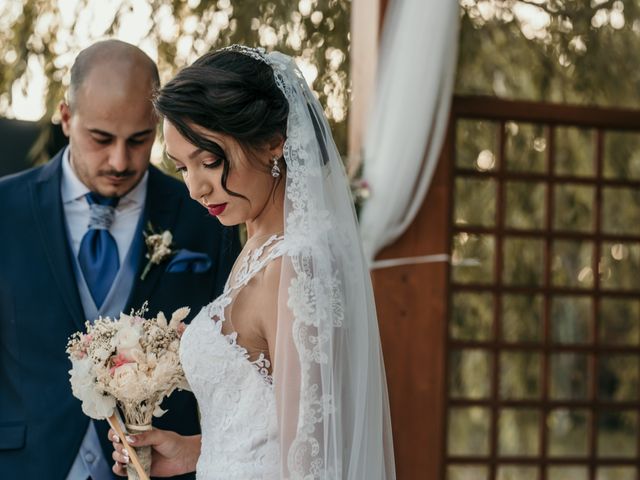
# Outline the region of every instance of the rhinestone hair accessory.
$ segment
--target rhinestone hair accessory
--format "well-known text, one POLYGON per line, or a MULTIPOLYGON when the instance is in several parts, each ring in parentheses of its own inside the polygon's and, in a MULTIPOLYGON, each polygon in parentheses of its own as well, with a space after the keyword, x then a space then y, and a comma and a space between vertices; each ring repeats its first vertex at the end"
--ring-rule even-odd
POLYGON ((237 44, 233 44, 229 46, 222 48, 221 51, 230 51, 240 53, 246 55, 255 59, 256 60, 261 61, 268 64, 267 57, 267 53, 265 49, 261 47, 250 47, 243 45, 237 44))

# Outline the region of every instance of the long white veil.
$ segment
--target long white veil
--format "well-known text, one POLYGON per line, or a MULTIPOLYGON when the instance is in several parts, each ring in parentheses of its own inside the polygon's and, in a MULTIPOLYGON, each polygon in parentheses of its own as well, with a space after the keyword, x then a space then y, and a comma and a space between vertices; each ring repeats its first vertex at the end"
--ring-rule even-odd
POLYGON ((277 334, 274 363, 274 383, 277 397, 282 479, 319 479, 384 480, 395 479, 395 471, 387 389, 370 274, 363 255, 354 209, 344 168, 322 109, 292 58, 278 52, 266 53, 261 49, 234 46, 230 48, 265 62, 272 67, 276 81, 290 104, 284 153, 286 172, 284 254, 280 279, 277 334))

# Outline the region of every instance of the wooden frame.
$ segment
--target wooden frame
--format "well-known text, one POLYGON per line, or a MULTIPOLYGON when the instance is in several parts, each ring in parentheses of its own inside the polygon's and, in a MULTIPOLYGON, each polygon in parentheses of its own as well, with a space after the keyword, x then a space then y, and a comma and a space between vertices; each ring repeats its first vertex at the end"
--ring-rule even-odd
MULTIPOLYGON (((604 178, 602 173, 604 136, 607 130, 640 131, 640 111, 568 106, 472 97, 455 97, 446 141, 429 191, 417 218, 401 238, 381 252, 377 259, 399 258, 452 252, 452 237, 459 232, 495 235, 497 239, 494 272, 502 272, 501 242, 503 238, 539 238, 544 244, 545 260, 543 284, 538 286, 502 285, 499 273, 491 284, 457 284, 453 282, 449 265, 445 263, 422 264, 374 270, 372 274, 376 297, 390 396, 398 479, 445 479, 448 464, 478 464, 487 466, 488 479, 495 480, 499 465, 529 465, 538 468, 538 479, 546 480, 548 465, 584 465, 590 480, 595 480, 598 466, 637 466, 640 459, 640 432, 638 436, 638 454, 632 458, 608 458, 597 455, 598 413, 607 410, 631 410, 640 413, 640 402, 603 400, 598 398, 596 373, 602 353, 622 353, 640 356, 640 348, 635 345, 617 346, 600 344, 598 340, 598 310, 602 297, 640 299, 640 290, 602 288, 596 275, 590 288, 559 287, 551 282, 549 261, 553 240, 585 240, 593 242, 592 269, 597 272, 602 242, 640 242, 640 236, 603 233, 600 207, 603 188, 640 188, 640 179, 604 178), (547 164, 545 173, 514 173, 503 170, 483 172, 455 167, 455 126, 458 119, 485 119, 504 125, 509 120, 547 125, 547 164), (543 297, 543 340, 541 344, 501 342, 499 308, 495 308, 494 338, 486 343, 451 339, 447 333, 453 291, 488 292, 498 304, 504 293, 536 293, 543 297), (543 229, 523 230, 507 227, 504 221, 504 182, 515 179, 525 182, 546 182, 546 212, 554 210, 553 184, 568 183, 594 186, 594 229, 587 233, 554 229, 548 212, 543 229), (448 356, 450 351, 464 348, 484 349, 493 353, 490 397, 483 399, 451 398, 448 393, 448 356), (460 226, 453 223, 453 186, 456 177, 494 178, 498 183, 495 227, 460 226), (468 406, 486 407, 492 411, 489 455, 450 455, 446 453, 448 408, 468 406), (503 407, 540 409, 539 455, 503 458, 497 452, 497 412, 503 407), (595 175, 589 178, 554 174, 552 166, 555 146, 553 131, 558 125, 595 129, 595 175), (542 352, 542 393, 539 399, 506 400, 499 397, 499 352, 532 352, 542 352), (590 298, 592 307, 591 342, 584 345, 555 345, 550 340, 551 295, 578 295, 590 298), (589 410, 588 454, 584 457, 551 457, 547 451, 546 414, 556 408, 580 408, 589 410), (554 401, 549 394, 550 355, 560 352, 587 355, 590 374, 587 399, 554 401)), ((504 158, 504 142, 501 138, 498 156, 504 158)), ((636 478, 640 478, 640 470, 636 469, 636 478)))

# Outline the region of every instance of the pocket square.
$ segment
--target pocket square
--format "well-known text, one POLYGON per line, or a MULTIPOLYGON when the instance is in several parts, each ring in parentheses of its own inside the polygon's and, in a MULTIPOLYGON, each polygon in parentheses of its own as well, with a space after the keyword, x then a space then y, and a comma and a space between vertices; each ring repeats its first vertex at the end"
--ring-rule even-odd
POLYGON ((168 265, 166 269, 167 272, 178 273, 184 272, 201 273, 208 271, 211 268, 212 262, 209 256, 204 253, 194 252, 184 249, 182 249, 177 252, 168 265))

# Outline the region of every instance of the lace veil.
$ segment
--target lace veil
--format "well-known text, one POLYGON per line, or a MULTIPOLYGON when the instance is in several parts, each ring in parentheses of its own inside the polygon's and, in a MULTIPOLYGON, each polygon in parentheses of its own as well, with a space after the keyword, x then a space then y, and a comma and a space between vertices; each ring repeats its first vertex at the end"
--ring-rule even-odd
POLYGON ((277 84, 288 100, 289 110, 284 155, 287 168, 286 176, 284 250, 279 292, 277 336, 273 372, 278 411, 281 479, 313 479, 386 480, 395 478, 395 472, 387 390, 374 301, 369 271, 363 255, 352 202, 343 165, 321 107, 292 58, 278 52, 266 53, 262 50, 235 45, 229 48, 264 62, 272 67, 277 84))

